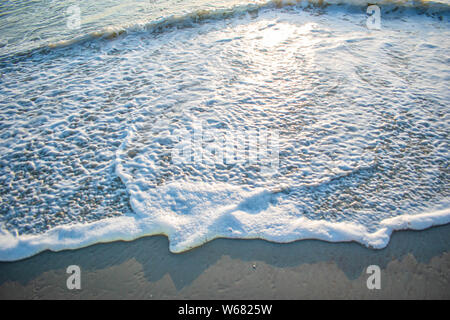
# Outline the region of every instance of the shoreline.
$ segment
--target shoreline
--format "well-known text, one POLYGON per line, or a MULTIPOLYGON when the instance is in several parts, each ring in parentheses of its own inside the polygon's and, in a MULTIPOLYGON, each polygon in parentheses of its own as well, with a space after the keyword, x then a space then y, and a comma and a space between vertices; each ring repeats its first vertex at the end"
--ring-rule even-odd
POLYGON ((161 236, 144 237, 130 242, 121 241, 97 244, 81 249, 56 252, 46 251, 24 260, 12 262, 0 262, 0 299, 231 299, 432 299, 450 299, 450 223, 419 231, 409 230, 393 232, 388 247, 376 250, 367 248, 355 242, 335 243, 318 240, 302 240, 285 244, 274 243, 263 240, 217 239, 184 253, 170 254, 167 237, 161 236), (66 268, 75 264, 81 267, 81 290, 67 290, 66 285, 67 276, 66 268), (378 265, 381 269, 381 290, 368 290, 366 284, 368 275, 365 269, 370 265, 378 265))
MULTIPOLYGON (((290 231, 280 234, 277 227, 273 229, 270 223, 262 233, 258 229, 252 230, 252 225, 257 223, 259 216, 255 219, 248 218, 245 225, 249 228, 246 235, 233 235, 233 231, 229 232, 217 228, 212 231, 208 229, 202 233, 194 229, 181 232, 173 228, 164 228, 165 223, 157 219, 148 221, 144 218, 139 219, 134 216, 123 216, 105 219, 87 224, 61 225, 41 234, 34 235, 14 236, 10 233, 0 229, 0 262, 7 262, 20 261, 49 250, 53 252, 82 249, 97 244, 121 241, 135 241, 143 237, 158 236, 167 237, 170 253, 182 253, 198 248, 209 242, 217 239, 260 240, 283 244, 312 239, 336 243, 341 242, 356 242, 369 248, 382 249, 389 245, 392 233, 403 230, 425 230, 431 227, 450 224, 450 209, 445 207, 426 211, 420 214, 396 216, 382 220, 379 229, 371 233, 363 226, 349 222, 339 222, 335 223, 327 221, 313 220, 302 218, 292 221, 285 222, 284 229, 290 231)), ((233 215, 226 214, 222 217, 234 219, 233 215)))

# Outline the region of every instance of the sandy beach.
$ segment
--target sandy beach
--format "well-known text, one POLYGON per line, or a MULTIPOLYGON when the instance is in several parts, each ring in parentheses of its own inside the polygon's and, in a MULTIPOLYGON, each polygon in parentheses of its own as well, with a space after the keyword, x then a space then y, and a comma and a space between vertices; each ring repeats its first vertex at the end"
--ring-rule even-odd
POLYGON ((119 242, 100 244, 77 250, 57 252, 44 252, 31 258, 16 262, 0 263, 0 299, 240 299, 450 299, 450 224, 421 231, 407 231, 395 232, 387 248, 380 250, 369 249, 355 243, 330 243, 314 240, 305 240, 287 244, 277 244, 259 240, 235 240, 219 239, 183 254, 173 254, 168 251, 168 240, 162 236, 145 237, 131 242, 119 242), (68 290, 66 286, 66 267, 76 264, 81 267, 81 290, 68 290), (366 284, 368 276, 365 271, 369 265, 378 265, 381 269, 381 290, 368 290, 366 284))

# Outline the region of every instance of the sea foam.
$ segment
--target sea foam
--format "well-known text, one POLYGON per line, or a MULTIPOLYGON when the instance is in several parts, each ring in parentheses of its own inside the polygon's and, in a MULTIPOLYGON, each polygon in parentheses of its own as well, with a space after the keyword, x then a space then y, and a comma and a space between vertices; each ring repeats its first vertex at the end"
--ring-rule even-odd
MULTIPOLYGON (((0 230, 0 261, 15 261, 29 257, 45 250, 57 251, 80 248, 99 243, 118 241, 130 241, 144 236, 159 235, 166 235, 170 243, 169 247, 170 251, 175 253, 185 251, 217 238, 260 239, 282 243, 286 243, 304 239, 315 239, 333 242, 344 242, 355 241, 372 248, 379 249, 386 247, 393 231, 409 229, 420 230, 439 225, 450 223, 450 212, 449 208, 416 215, 404 215, 384 220, 380 223, 384 226, 376 232, 371 233, 363 226, 352 223, 333 223, 326 221, 315 221, 304 218, 292 219, 284 219, 277 215, 277 211, 267 212, 261 218, 273 219, 275 214, 276 224, 272 220, 262 221, 241 211, 230 208, 224 213, 220 213, 213 217, 215 221, 209 224, 210 229, 204 228, 197 228, 197 221, 190 221, 166 218, 141 217, 137 218, 128 216, 106 219, 88 224, 78 225, 65 225, 56 227, 44 234, 35 235, 13 236, 8 231, 0 230)), ((210 190, 212 186, 206 186, 210 190)))

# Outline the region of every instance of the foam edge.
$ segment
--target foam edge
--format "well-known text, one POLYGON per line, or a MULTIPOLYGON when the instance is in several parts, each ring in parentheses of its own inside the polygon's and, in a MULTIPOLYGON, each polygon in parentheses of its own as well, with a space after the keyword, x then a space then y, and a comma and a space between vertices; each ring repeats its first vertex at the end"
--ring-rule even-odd
POLYGON ((33 235, 14 235, 4 229, 0 229, 0 261, 15 261, 27 258, 47 250, 56 252, 64 250, 70 250, 82 248, 98 243, 105 243, 117 241, 131 241, 145 236, 164 235, 168 237, 170 243, 169 248, 172 253, 180 253, 194 248, 218 238, 255 239, 262 239, 278 243, 287 243, 307 239, 314 239, 332 242, 349 242, 354 241, 373 249, 381 249, 387 246, 393 231, 410 229, 415 230, 421 230, 436 226, 450 223, 450 208, 414 215, 405 215, 383 220, 380 229, 370 234, 364 226, 351 223, 334 223, 326 221, 315 221, 304 218, 300 218, 288 229, 286 234, 280 235, 275 234, 270 235, 270 231, 244 235, 234 237, 226 234, 217 233, 213 234, 211 230, 204 234, 197 234, 189 238, 176 240, 175 231, 158 225, 151 219, 141 218, 130 216, 125 216, 110 218, 86 224, 79 224, 60 226, 54 228, 43 234, 33 235))

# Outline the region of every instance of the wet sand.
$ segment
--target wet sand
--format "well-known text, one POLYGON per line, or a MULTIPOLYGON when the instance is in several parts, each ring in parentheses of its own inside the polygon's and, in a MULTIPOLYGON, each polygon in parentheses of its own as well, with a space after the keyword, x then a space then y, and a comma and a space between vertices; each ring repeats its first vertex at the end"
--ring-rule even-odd
POLYGON ((21 261, 0 263, 0 299, 120 299, 124 298, 145 299, 356 299, 450 299, 450 224, 421 231, 405 231, 395 232, 387 248, 380 250, 368 249, 356 243, 330 243, 314 240, 305 240, 287 244, 278 244, 260 240, 238 240, 218 239, 193 250, 180 254, 173 254, 168 251, 168 240, 162 236, 145 237, 131 242, 119 242, 100 244, 81 249, 58 252, 45 252, 21 261), (81 269, 81 290, 68 290, 66 286, 66 268, 70 265, 79 265, 81 269), (378 265, 381 269, 381 290, 368 290, 366 283, 369 276, 366 272, 368 265, 378 265))

